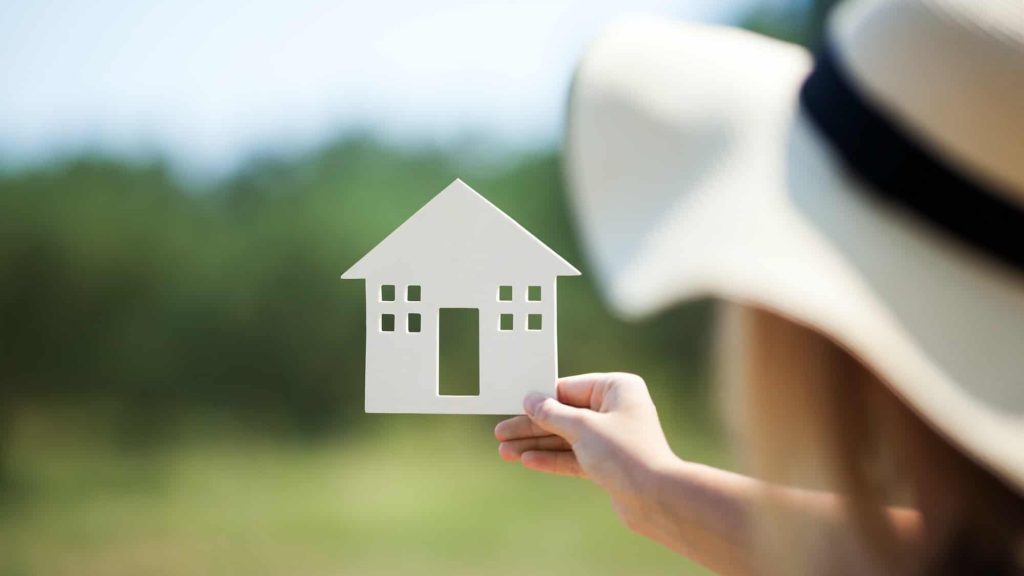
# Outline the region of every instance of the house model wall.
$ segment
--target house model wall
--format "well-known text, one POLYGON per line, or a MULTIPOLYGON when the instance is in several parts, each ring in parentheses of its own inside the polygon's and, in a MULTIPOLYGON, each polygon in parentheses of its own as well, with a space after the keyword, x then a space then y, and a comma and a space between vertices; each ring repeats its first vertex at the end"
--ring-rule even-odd
POLYGON ((343 279, 366 280, 366 412, 521 414, 523 397, 531 391, 553 394, 557 373, 557 276, 577 276, 580 272, 461 180, 454 181, 342 275, 343 279), (439 316, 443 308, 471 308, 479 310, 479 396, 448 396, 439 394, 439 316))

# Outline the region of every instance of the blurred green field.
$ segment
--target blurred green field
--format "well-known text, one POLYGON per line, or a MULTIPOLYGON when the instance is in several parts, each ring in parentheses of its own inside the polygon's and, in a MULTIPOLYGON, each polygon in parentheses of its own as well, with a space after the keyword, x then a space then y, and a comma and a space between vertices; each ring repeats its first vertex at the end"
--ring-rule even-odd
MULTIPOLYGON (((12 481, 0 515, 0 576, 32 575, 245 574, 258 575, 389 574, 704 574, 698 567, 620 526, 604 495, 586 481, 537 474, 499 459, 491 430, 498 417, 363 416, 359 434, 312 440, 227 428, 222 419, 197 420, 157 446, 123 445, 76 407, 48 408, 22 411, 16 419, 8 451, 12 481)), ((697 419, 684 416, 701 406, 676 406, 666 398, 661 408, 676 452, 702 461, 722 462, 719 438, 697 419)))

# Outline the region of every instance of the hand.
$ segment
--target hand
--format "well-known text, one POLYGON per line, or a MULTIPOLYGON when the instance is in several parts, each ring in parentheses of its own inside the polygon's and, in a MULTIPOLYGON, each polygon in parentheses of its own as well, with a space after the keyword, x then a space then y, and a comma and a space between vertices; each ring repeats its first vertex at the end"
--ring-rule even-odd
POLYGON ((495 429, 501 457, 509 461, 519 461, 528 468, 549 473, 587 477, 610 494, 616 511, 630 527, 643 532, 640 525, 652 506, 643 496, 656 473, 679 462, 669 447, 659 423, 657 412, 642 378, 633 374, 609 373, 573 376, 561 379, 557 384, 557 399, 535 394, 527 397, 524 402, 525 416, 519 416, 500 422, 495 429))
MULTIPOLYGON (((670 450, 659 423, 657 413, 642 378, 631 374, 613 373, 574 376, 558 380, 555 399, 533 394, 524 400, 526 414, 500 422, 495 429, 500 455, 507 461, 520 461, 525 467, 549 473, 587 477, 610 494, 615 510, 630 528, 663 544, 723 575, 759 573, 750 537, 753 530, 750 512, 768 488, 762 482, 737 474, 678 459, 670 450)), ((844 507, 835 495, 774 487, 777 503, 807 521, 835 527, 847 520, 840 514, 844 507)), ((837 565, 846 568, 863 565, 862 550, 845 538, 847 531, 830 529, 822 531, 839 538, 828 544, 839 559, 837 565)), ((901 511, 888 514, 906 535, 921 532, 920 514, 901 511)))

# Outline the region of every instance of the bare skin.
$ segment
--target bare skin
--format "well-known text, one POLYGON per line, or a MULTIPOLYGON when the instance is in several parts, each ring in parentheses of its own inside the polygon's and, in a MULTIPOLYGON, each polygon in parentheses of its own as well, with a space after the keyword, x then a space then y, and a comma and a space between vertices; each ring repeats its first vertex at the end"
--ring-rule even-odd
MULTIPOLYGON (((750 540, 750 511, 756 497, 768 487, 763 483, 741 475, 682 460, 671 451, 644 381, 637 375, 618 373, 577 375, 559 380, 556 399, 533 394, 524 400, 525 415, 499 422, 495 431, 501 457, 537 471, 588 478, 610 495, 614 510, 629 528, 721 574, 752 574, 754 563, 750 540)), ((800 490, 782 489, 786 503, 826 524, 842 523, 841 501, 833 495, 800 490)), ((870 564, 850 542, 836 541, 836 564, 849 567, 849 574, 870 573, 870 564)), ((920 516, 913 510, 895 509, 888 514, 898 535, 912 541, 920 530, 920 516)))

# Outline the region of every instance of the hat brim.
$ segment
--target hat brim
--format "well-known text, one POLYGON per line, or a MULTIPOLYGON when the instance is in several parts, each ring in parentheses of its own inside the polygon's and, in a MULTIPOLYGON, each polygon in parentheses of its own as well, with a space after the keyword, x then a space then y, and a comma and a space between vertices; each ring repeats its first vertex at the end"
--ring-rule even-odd
POLYGON ((607 302, 625 317, 643 317, 694 297, 714 296, 767 308, 824 333, 869 366, 914 410, 968 454, 1024 492, 1024 353, 1024 278, 942 235, 913 216, 875 198, 831 156, 828 146, 798 110, 798 90, 812 63, 807 53, 798 47, 736 29, 654 21, 629 21, 611 29, 590 48, 575 76, 566 137, 566 174, 583 244, 607 302))

